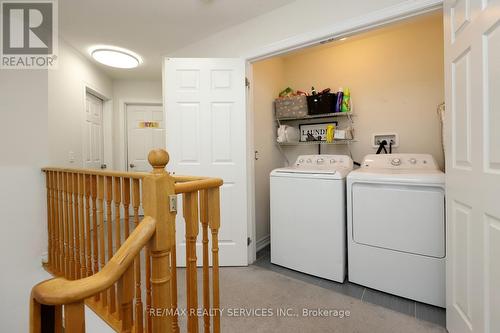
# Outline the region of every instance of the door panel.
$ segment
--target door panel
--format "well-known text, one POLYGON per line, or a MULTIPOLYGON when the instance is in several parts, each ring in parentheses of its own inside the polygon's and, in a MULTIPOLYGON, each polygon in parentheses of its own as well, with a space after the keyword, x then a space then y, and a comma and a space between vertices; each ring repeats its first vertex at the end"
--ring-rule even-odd
POLYGON ((497 261, 500 256, 499 234, 500 206, 497 201, 500 196, 500 115, 500 37, 500 0, 445 0, 445 16, 446 120, 446 148, 446 157, 447 171, 446 180, 448 243, 447 280, 447 327, 450 333, 490 333, 499 332, 500 326, 499 306, 500 302, 500 274, 497 261))
MULTIPOLYGON (((165 59, 164 76, 167 119, 167 147, 171 157, 168 169, 178 174, 208 176, 223 178, 224 184, 221 189, 221 227, 219 237, 220 265, 228 266, 247 265, 247 205, 245 101, 245 67, 243 59, 165 59)), ((184 219, 179 213, 177 223, 178 264, 185 265, 184 219)), ((201 240, 199 236, 197 246, 200 254, 201 240)))
POLYGON ((145 105, 127 105, 126 111, 127 113, 127 166, 129 171, 141 171, 146 172, 151 171, 151 167, 147 159, 148 154, 152 149, 161 148, 165 148, 165 128, 163 119, 164 115, 162 105, 155 105, 147 104, 145 105))
POLYGON ((84 148, 83 146, 84 154, 84 168, 96 169, 100 169, 103 162, 103 101, 99 98, 89 93, 86 93, 84 134, 84 148))
POLYGON ((484 47, 484 64, 485 68, 484 72, 485 92, 485 132, 484 130, 486 172, 496 173, 500 173, 500 94, 498 93, 500 90, 500 18, 492 28, 488 30, 483 39, 484 47))
POLYGON ((382 184, 373 184, 353 183, 352 188, 353 208, 353 238, 355 242, 371 246, 438 258, 445 258, 444 196, 444 189, 437 187, 396 185, 382 184), (387 206, 389 202, 390 206, 402 208, 395 211, 387 206))

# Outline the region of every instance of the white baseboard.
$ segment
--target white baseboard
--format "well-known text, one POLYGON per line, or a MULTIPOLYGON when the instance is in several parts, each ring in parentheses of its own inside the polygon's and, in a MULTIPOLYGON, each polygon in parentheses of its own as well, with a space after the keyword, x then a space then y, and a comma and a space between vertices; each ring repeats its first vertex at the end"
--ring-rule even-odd
POLYGON ((270 244, 270 235, 267 235, 261 238, 262 239, 257 240, 256 245, 256 251, 259 251, 270 244))

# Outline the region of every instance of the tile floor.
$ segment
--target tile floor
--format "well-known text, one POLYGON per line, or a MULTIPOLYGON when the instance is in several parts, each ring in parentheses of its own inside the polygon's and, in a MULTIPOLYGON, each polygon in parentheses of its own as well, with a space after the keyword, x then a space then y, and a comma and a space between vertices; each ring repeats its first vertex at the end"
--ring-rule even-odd
POLYGON ((253 265, 300 280, 304 282, 332 290, 351 297, 361 300, 361 301, 381 306, 385 308, 393 310, 424 321, 430 322, 445 327, 446 325, 446 310, 441 308, 425 304, 364 287, 347 281, 342 284, 316 277, 272 264, 270 261, 270 246, 258 251, 257 260, 253 265))

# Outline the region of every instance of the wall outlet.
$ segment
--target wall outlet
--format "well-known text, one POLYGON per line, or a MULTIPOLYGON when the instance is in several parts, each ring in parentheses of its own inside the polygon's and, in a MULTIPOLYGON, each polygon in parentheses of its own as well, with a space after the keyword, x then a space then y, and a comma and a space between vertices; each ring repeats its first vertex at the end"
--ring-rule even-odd
POLYGON ((375 133, 377 134, 372 134, 372 145, 374 148, 378 148, 380 144, 383 140, 387 140, 387 145, 388 147, 390 143, 392 143, 392 147, 398 147, 399 145, 399 137, 397 133, 375 133))
POLYGON ((69 163, 74 163, 75 161, 75 153, 72 151, 71 150, 68 154, 68 157, 69 163))

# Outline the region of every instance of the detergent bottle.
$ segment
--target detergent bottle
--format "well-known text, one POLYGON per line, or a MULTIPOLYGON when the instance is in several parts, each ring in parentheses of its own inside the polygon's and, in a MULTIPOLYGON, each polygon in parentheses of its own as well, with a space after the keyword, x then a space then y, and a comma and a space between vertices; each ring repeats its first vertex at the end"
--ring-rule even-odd
POLYGON ((350 98, 351 98, 350 94, 350 90, 349 88, 345 88, 344 90, 342 104, 341 108, 341 112, 350 112, 351 110, 351 102, 350 98))

